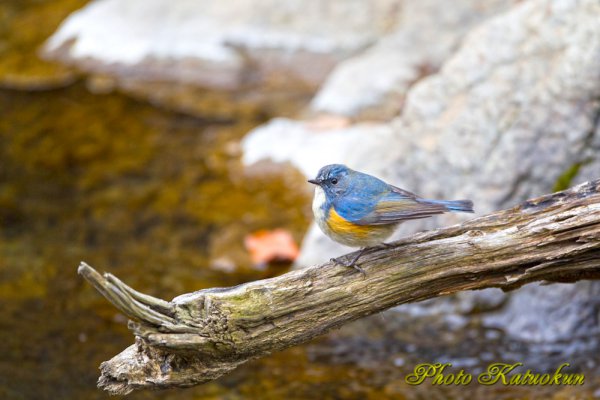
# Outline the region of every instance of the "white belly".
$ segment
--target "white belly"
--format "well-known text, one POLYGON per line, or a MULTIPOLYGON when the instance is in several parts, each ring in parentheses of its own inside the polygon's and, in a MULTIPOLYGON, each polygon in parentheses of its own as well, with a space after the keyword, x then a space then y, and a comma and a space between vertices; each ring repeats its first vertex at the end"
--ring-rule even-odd
POLYGON ((324 191, 320 186, 316 186, 313 200, 312 207, 313 213, 317 221, 318 222, 323 220, 324 222, 326 215, 325 217, 325 212, 324 208, 326 201, 326 195, 324 191))

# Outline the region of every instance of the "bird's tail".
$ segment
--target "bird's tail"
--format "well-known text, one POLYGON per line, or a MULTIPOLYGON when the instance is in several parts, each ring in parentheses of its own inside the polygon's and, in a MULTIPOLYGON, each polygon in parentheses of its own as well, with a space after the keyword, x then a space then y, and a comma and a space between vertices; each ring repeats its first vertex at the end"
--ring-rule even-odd
POLYGON ((472 213, 474 212, 473 207, 473 202, 470 200, 426 200, 427 203, 434 204, 439 204, 445 206, 449 211, 456 212, 467 212, 472 213))

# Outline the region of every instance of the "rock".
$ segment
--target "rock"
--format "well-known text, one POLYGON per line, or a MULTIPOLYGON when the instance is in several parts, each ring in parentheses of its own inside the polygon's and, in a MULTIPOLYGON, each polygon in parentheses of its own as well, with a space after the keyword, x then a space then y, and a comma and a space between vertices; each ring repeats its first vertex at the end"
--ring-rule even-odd
POLYGON ((549 343, 561 341, 567 342, 575 337, 593 337, 597 339, 600 332, 600 327, 597 322, 598 302, 600 295, 600 286, 598 282, 586 281, 580 281, 574 284, 553 284, 549 286, 542 286, 538 284, 531 284, 526 286, 526 290, 518 290, 510 297, 507 306, 501 311, 484 316, 484 323, 489 326, 498 326, 505 330, 513 337, 534 343, 549 343), (548 321, 552 321, 552 329, 548 329, 548 321), (541 318, 531 318, 535 315, 541 318), (590 299, 596 300, 590 303, 590 299))
POLYGON ((412 150, 397 161, 396 177, 401 177, 420 192, 443 197, 474 197, 478 212, 488 212, 551 191, 557 178, 574 164, 583 161, 589 156, 585 151, 593 140, 599 105, 597 100, 600 90, 600 4, 594 1, 554 1, 532 0, 518 5, 510 12, 492 19, 470 33, 457 53, 446 62, 439 73, 417 84, 409 93, 403 116, 392 123, 402 141, 410 141, 412 150))
POLYGON ((77 66, 87 71, 107 73, 123 79, 164 80, 222 89, 237 89, 248 84, 298 81, 302 84, 317 86, 336 63, 368 45, 397 24, 400 0, 337 0, 324 3, 318 0, 294 0, 283 2, 275 0, 239 0, 224 2, 181 0, 175 3, 165 0, 98 0, 91 3, 68 18, 48 41, 45 47, 45 55, 77 66))
POLYGON ((402 11, 405 17, 397 30, 381 39, 366 51, 337 65, 311 103, 311 111, 319 113, 329 113, 345 115, 353 118, 386 120, 399 114, 408 88, 423 77, 435 72, 456 47, 466 32, 486 18, 508 7, 513 2, 503 0, 485 1, 467 0, 453 1, 451 7, 444 7, 436 0, 404 1, 402 11))
POLYGON ((243 155, 243 160, 246 165, 251 165, 263 159, 269 159, 276 162, 289 162, 301 171, 308 177, 314 177, 320 168, 324 165, 339 162, 344 162, 350 164, 361 164, 361 169, 375 174, 380 171, 381 157, 374 158, 370 152, 372 148, 378 148, 394 134, 389 124, 367 123, 355 124, 349 127, 329 129, 318 129, 309 121, 304 122, 281 118, 276 118, 250 132, 242 141, 243 155))

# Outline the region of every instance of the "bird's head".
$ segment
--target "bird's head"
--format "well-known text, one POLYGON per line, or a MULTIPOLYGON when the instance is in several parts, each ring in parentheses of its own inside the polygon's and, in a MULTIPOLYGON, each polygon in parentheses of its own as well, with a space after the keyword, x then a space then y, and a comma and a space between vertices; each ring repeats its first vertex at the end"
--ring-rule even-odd
POLYGON ((351 177, 354 171, 342 164, 333 164, 322 167, 319 171, 315 179, 307 180, 311 183, 320 186, 329 198, 334 198, 346 192, 350 186, 351 182, 351 177))

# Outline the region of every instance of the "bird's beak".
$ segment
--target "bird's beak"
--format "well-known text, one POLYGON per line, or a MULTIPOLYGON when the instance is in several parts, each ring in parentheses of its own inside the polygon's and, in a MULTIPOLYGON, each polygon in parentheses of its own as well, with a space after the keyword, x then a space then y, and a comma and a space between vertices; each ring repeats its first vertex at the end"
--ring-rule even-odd
POLYGON ((312 184, 319 185, 320 183, 320 181, 316 179, 309 179, 308 182, 312 184))

